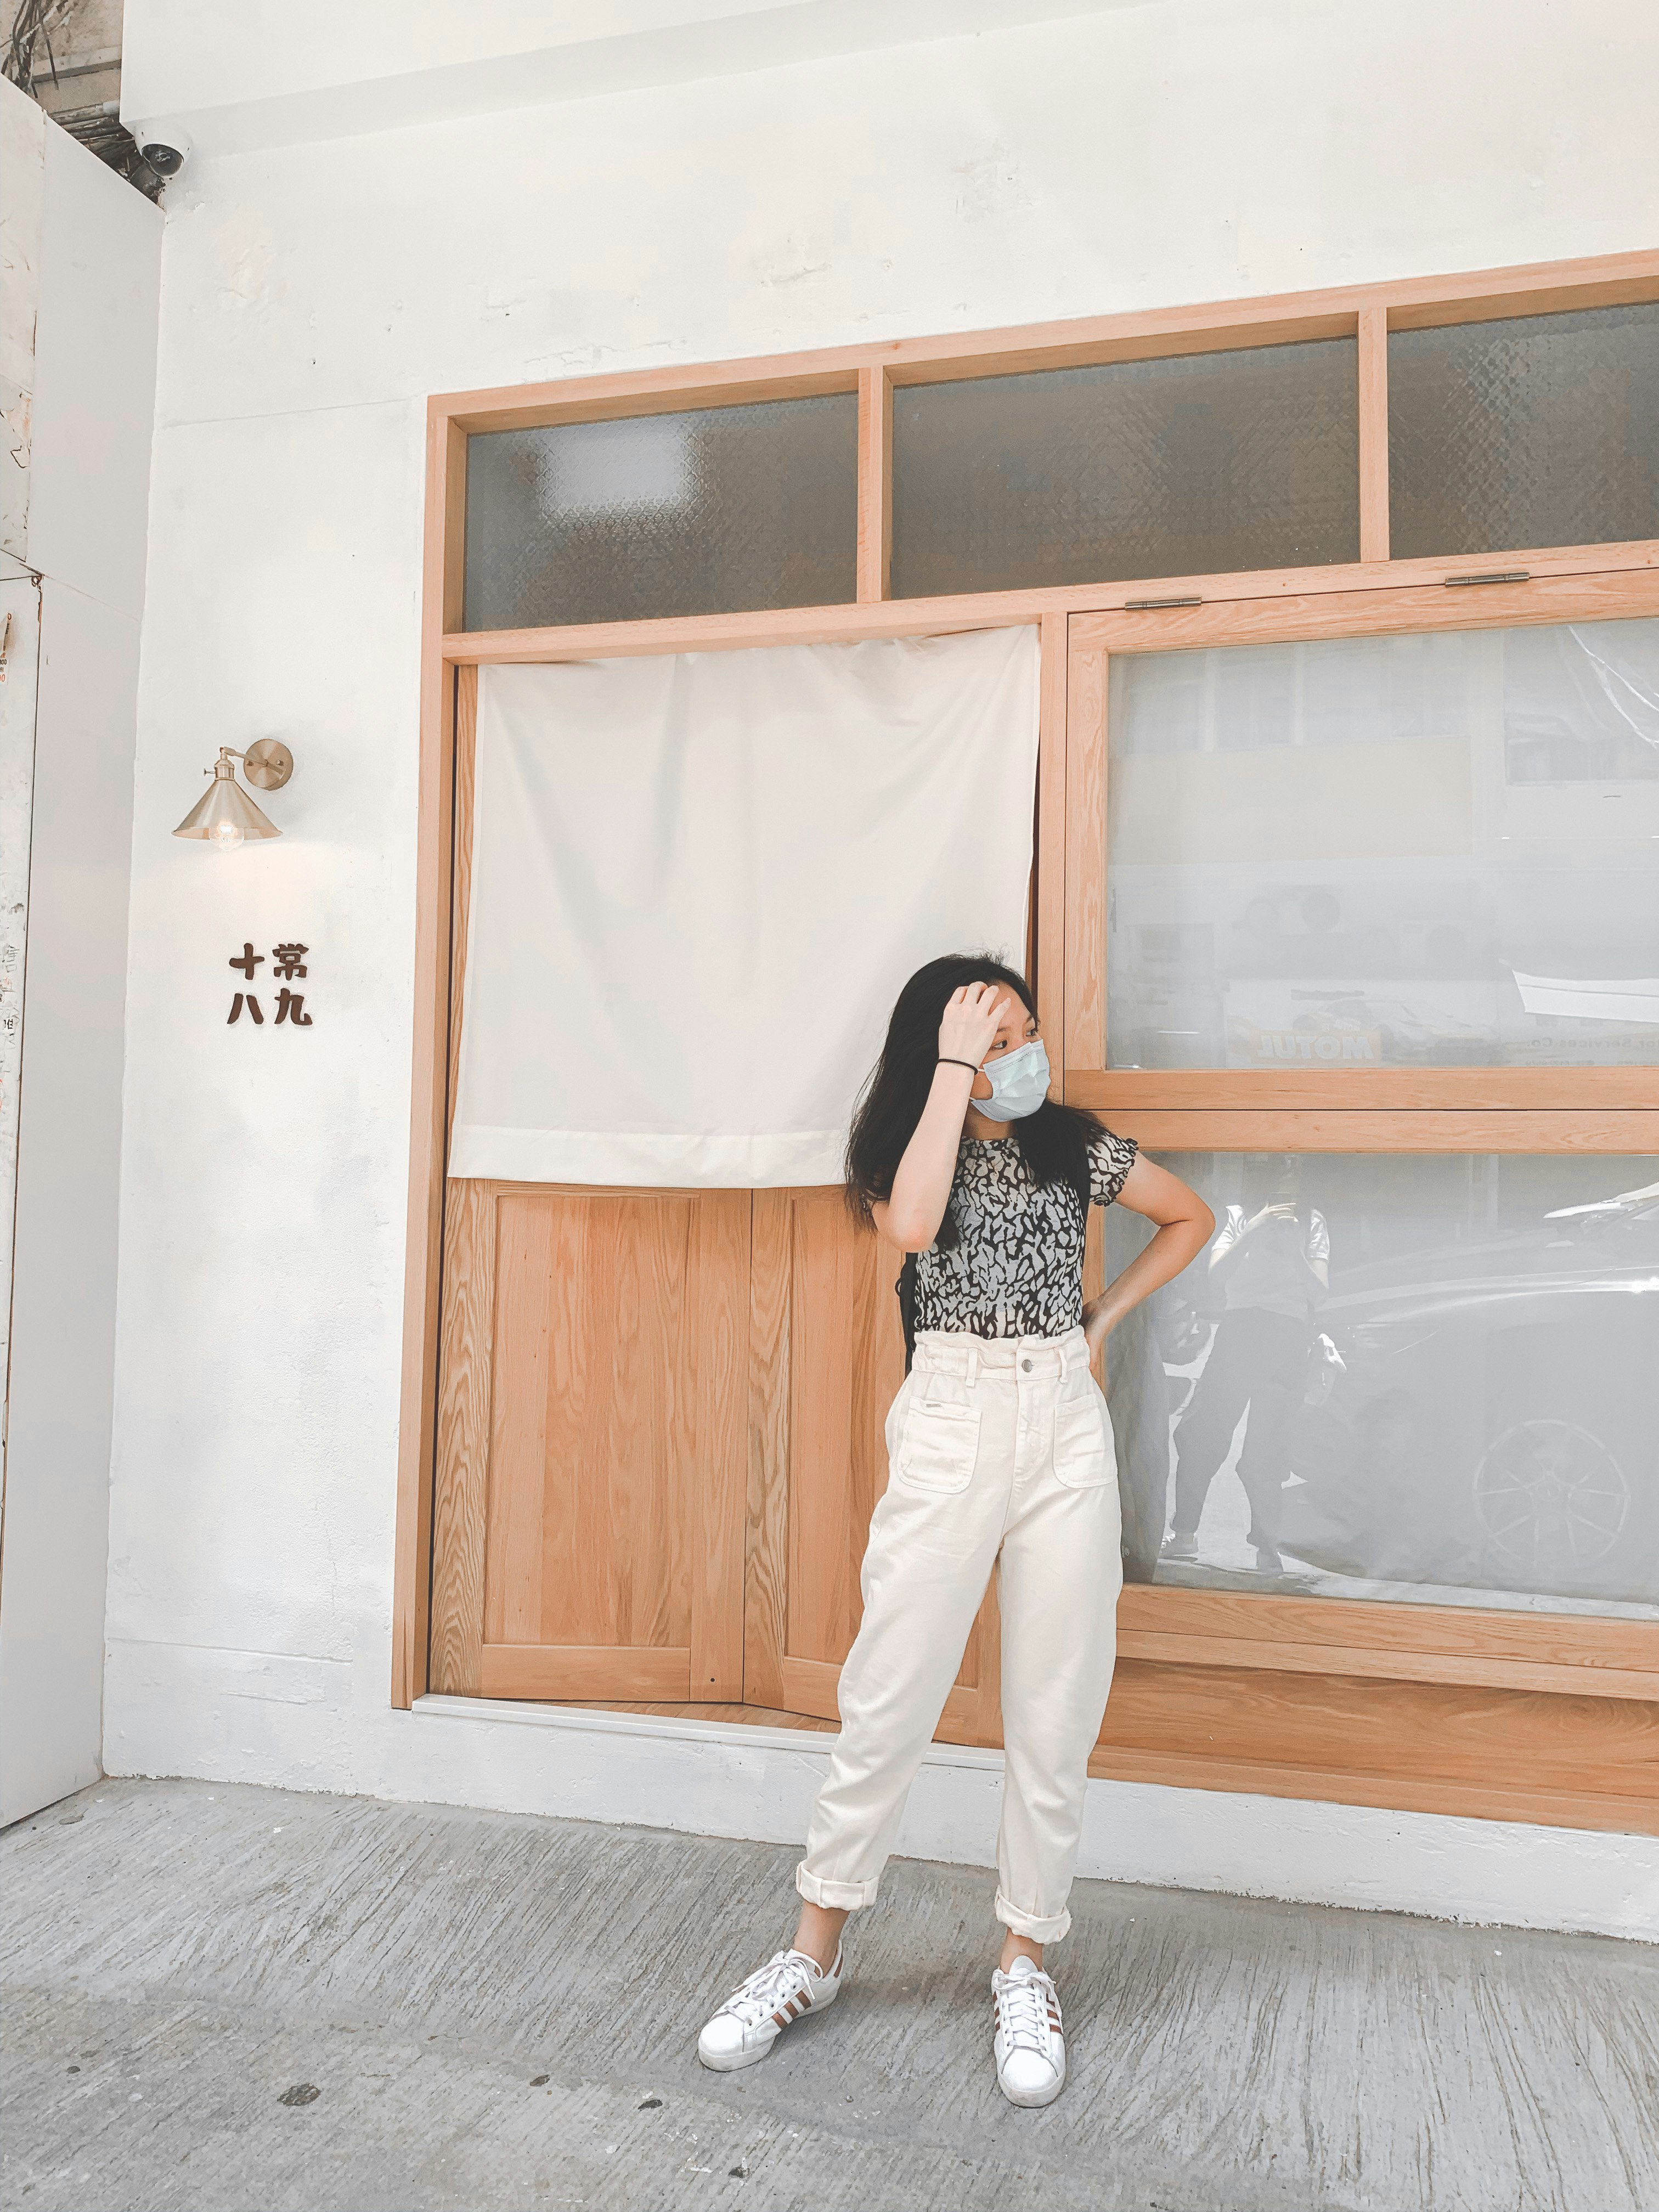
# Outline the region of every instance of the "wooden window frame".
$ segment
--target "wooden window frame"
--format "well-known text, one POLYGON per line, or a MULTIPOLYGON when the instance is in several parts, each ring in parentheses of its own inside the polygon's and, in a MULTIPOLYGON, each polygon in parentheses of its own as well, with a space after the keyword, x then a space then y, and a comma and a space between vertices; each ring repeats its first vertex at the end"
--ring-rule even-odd
MULTIPOLYGON (((427 1690, 446 1144, 450 1103, 454 860, 459 673, 481 665, 904 636, 1036 623, 1043 641, 1035 951, 1039 1006, 1071 1098, 1100 1107, 1144 1144, 1163 1149, 1495 1152, 1659 1150, 1652 1070, 1112 1071, 1103 1066, 1103 803, 1105 667, 1109 652, 1659 613, 1659 540, 1399 561, 1389 558, 1388 336, 1393 331, 1659 300, 1659 250, 1641 252, 1053 324, 434 397, 428 403, 422 638, 414 1058, 391 1702, 405 1708, 427 1690), (1360 561, 1351 564, 902 600, 890 597, 891 393, 894 386, 1334 337, 1358 340, 1360 561), (846 605, 472 633, 462 629, 467 441, 490 431, 832 392, 855 392, 859 399, 857 599, 846 605), (1445 588, 1499 567, 1529 580, 1445 588)), ((1155 1665, 1577 1694, 1659 1704, 1659 1626, 1620 1620, 1147 1587, 1127 1589, 1119 1621, 1124 1656, 1155 1665)), ((1094 1771, 1383 1803, 1403 1802, 1395 1782, 1370 1795, 1304 1769, 1276 1772, 1102 1749, 1094 1771)), ((1413 1798, 1429 1810, 1498 1810, 1492 1790, 1435 1784, 1413 1798)), ((1619 1824, 1659 1825, 1638 1807, 1619 1824)))
MULTIPOLYGON (((1150 1151, 1211 1152, 1649 1153, 1659 1152, 1659 1071, 1650 1067, 1112 1070, 1106 1066, 1107 710, 1110 655, 1659 616, 1659 571, 1626 569, 1448 592, 1443 585, 1292 595, 1274 602, 1242 599, 1152 612, 1117 611, 1070 616, 1064 774, 1054 765, 1039 804, 1044 821, 1065 815, 1063 1096, 1097 1109, 1150 1151)), ((1584 1694, 1651 1701, 1659 1698, 1659 1624, 1589 1616, 1127 1585, 1119 1613, 1122 1656, 1171 1664, 1584 1694)))

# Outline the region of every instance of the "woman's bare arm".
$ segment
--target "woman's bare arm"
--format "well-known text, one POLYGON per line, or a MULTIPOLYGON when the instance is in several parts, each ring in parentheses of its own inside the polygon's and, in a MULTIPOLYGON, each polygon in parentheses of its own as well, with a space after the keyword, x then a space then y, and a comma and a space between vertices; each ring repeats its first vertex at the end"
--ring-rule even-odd
POLYGON ((1126 1267, 1100 1297, 1085 1306, 1084 1322, 1091 1352, 1097 1352, 1113 1327, 1146 1297, 1178 1273, 1203 1249, 1214 1228, 1214 1216, 1206 1203, 1179 1179, 1141 1155, 1137 1157, 1115 1202, 1158 1224, 1157 1232, 1145 1249, 1126 1267))
POLYGON ((998 986, 975 983, 953 993, 940 1024, 939 1050, 941 1054, 921 1121, 900 1161, 890 1196, 872 1207, 874 1225, 884 1237, 907 1253, 930 1248, 941 1224, 955 1175, 958 1151, 973 1082, 994 1037, 1008 993, 998 986))

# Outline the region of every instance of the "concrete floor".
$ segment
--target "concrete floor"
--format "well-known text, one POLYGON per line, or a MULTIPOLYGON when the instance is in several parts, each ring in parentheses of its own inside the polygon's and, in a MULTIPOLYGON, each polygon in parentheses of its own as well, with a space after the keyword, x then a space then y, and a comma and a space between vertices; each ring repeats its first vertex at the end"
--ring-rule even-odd
POLYGON ((900 1861, 849 1945, 853 1974, 835 2011, 794 2029, 761 2067, 732 2077, 701 2069, 692 2044, 703 2014, 787 1931, 792 1850, 641 1831, 196 1783, 104 1783, 0 1836, 4 2068, 0 2203, 34 2212, 408 2212, 813 2208, 1096 2208, 1139 2211, 1655 2212, 1659 2188, 1659 1949, 1593 1937, 1459 1929, 1406 1917, 1079 1883, 1073 1936, 1053 1954, 1069 2020, 1072 2081, 1057 2106, 1021 2113, 1000 2100, 988 2062, 989 1873, 900 1861))

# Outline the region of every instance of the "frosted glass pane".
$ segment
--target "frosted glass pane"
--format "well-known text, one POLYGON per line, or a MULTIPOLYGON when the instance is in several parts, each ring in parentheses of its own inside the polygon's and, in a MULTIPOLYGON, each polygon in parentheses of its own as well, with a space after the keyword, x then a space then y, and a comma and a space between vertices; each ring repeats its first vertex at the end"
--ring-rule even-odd
MULTIPOLYGON (((1659 1436, 1652 1419, 1652 1380, 1659 1370, 1659 1158, 1176 1155, 1164 1163, 1206 1196, 1219 1224, 1215 1244, 1113 1334, 1106 1358, 1132 1579, 1316 1595, 1659 1617, 1659 1436)), ((1105 1214, 1109 1277, 1145 1245, 1152 1225, 1115 1206, 1105 1214)))
POLYGON ((856 598, 856 395, 837 395, 478 434, 468 442, 465 627, 473 629, 568 624, 848 602, 856 598))
POLYGON ((1353 340, 1334 340, 897 388, 893 394, 892 592, 906 597, 1341 562, 1358 559, 1357 349, 1353 340))
POLYGON ((1114 656, 1109 665, 1108 1064, 1120 1067, 1632 1065, 1659 1061, 1659 619, 1114 656))
POLYGON ((1659 303, 1392 333, 1389 340, 1391 550, 1396 558, 1642 539, 1659 536, 1659 303))

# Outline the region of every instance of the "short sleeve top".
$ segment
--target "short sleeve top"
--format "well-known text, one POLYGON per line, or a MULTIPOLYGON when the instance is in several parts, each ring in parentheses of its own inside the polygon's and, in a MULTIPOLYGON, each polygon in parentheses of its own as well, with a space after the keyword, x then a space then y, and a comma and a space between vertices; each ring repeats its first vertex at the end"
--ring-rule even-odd
MULTIPOLYGON (((963 1332, 985 1338, 1054 1337, 1081 1324, 1082 1275, 1087 1218, 1076 1191, 1066 1182, 1040 1187, 1025 1164, 1015 1136, 992 1139, 963 1138, 949 1206, 960 1240, 948 1250, 934 1246, 915 1255, 915 1328, 963 1332)), ((1103 1129, 1088 1145, 1091 1199, 1103 1206, 1117 1199, 1137 1155, 1136 1143, 1103 1129)))

